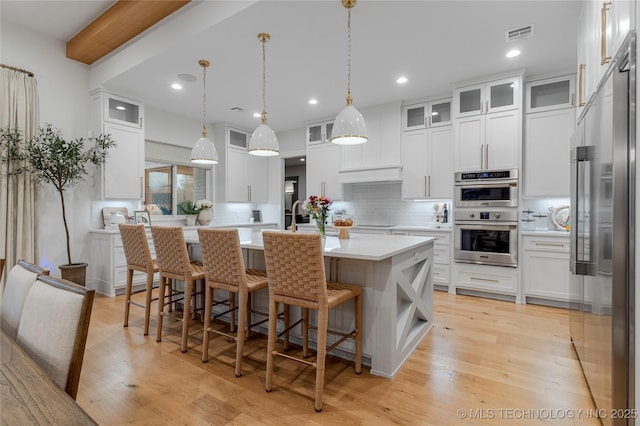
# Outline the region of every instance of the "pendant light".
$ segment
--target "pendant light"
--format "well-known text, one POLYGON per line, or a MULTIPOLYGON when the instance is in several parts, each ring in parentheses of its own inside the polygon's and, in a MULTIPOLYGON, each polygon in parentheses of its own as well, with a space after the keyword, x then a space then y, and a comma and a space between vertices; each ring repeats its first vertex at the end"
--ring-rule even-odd
POLYGON ((348 35, 347 41, 348 47, 347 53, 348 65, 348 80, 347 95, 346 99, 347 105, 337 116, 334 123, 330 140, 333 143, 343 145, 354 145, 364 143, 368 141, 366 126, 363 116, 352 104, 352 98, 350 89, 351 77, 351 9, 356 5, 356 0, 342 0, 342 5, 347 9, 348 13, 347 19, 348 35))
POLYGON ((191 158, 191 162, 202 164, 217 164, 219 161, 217 152, 213 141, 207 137, 206 120, 206 69, 210 64, 209 60, 199 59, 199 64, 203 69, 203 115, 202 136, 197 140, 192 149, 191 158))
POLYGON ((263 85, 262 96, 263 103, 262 118, 262 123, 255 129, 250 138, 248 150, 249 154, 257 156, 275 156, 279 154, 279 146, 277 138, 274 131, 267 125, 266 98, 266 74, 265 45, 270 39, 270 35, 266 33, 259 33, 258 38, 262 44, 263 85))

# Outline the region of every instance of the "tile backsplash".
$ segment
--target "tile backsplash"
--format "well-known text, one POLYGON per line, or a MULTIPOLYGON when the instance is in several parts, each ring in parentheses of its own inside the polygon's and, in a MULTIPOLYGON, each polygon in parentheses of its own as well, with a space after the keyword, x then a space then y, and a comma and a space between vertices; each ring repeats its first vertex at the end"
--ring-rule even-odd
POLYGON ((401 183, 380 183, 344 185, 344 194, 345 201, 335 201, 333 207, 334 212, 344 210, 348 213, 355 214, 357 218, 357 223, 366 224, 412 225, 417 226, 430 224, 435 221, 434 212, 434 205, 447 203, 449 223, 451 223, 453 214, 450 200, 408 201, 402 200, 401 183))

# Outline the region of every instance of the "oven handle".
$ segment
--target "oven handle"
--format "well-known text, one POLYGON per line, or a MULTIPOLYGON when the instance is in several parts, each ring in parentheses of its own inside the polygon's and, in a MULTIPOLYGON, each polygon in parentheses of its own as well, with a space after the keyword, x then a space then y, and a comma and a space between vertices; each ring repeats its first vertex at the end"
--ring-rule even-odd
POLYGON ((518 224, 517 222, 490 222, 490 221, 478 223, 477 221, 472 222, 468 221, 456 221, 453 225, 464 227, 465 229, 480 230, 484 230, 488 228, 486 227, 491 227, 491 230, 505 231, 509 231, 517 228, 518 224))
POLYGON ((497 188, 506 186, 515 187, 517 186, 517 180, 512 181, 505 181, 490 183, 481 183, 476 181, 474 182, 456 182, 454 186, 471 188, 475 187, 482 188, 497 188))

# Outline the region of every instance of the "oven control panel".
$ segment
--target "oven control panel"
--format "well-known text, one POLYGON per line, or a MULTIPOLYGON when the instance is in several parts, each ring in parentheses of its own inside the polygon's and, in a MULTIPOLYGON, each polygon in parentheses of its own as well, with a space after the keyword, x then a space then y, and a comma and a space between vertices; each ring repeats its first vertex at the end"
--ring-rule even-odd
POLYGON ((496 210, 488 211, 468 209, 458 209, 454 211, 455 217, 455 221, 473 221, 514 222, 518 222, 518 213, 516 209, 502 210, 496 210))

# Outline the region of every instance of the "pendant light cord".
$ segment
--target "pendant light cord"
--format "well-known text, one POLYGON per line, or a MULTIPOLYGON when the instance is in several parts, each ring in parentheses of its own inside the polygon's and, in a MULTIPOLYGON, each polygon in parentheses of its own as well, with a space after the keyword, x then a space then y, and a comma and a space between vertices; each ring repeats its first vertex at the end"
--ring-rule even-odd
POLYGON ((348 50, 347 48, 348 71, 348 91, 346 100, 348 105, 352 105, 352 100, 350 88, 351 78, 351 8, 348 8, 347 23, 348 33, 347 42, 348 50))
POLYGON ((267 115, 266 108, 266 58, 265 49, 266 39, 263 38, 262 43, 262 63, 263 67, 262 80, 263 85, 262 92, 263 107, 262 114, 262 124, 266 124, 267 120, 266 115, 267 115))
POLYGON ((202 63, 201 64, 203 67, 203 123, 202 136, 205 137, 207 136, 207 132, 205 122, 206 124, 206 68, 208 64, 206 65, 202 63))

